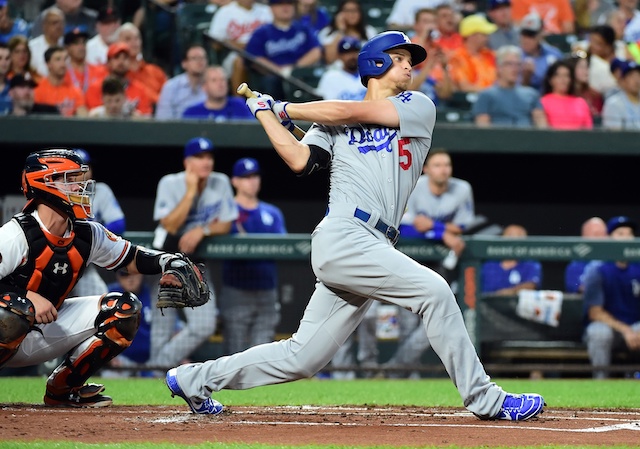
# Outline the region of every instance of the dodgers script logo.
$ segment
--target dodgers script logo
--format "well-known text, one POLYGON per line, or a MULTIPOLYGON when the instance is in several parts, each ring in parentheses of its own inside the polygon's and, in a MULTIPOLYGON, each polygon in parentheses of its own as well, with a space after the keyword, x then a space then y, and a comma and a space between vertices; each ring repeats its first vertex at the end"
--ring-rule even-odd
POLYGON ((365 154, 371 151, 383 151, 392 152, 392 143, 397 135, 397 131, 386 128, 378 128, 370 129, 349 127, 346 132, 350 135, 349 145, 356 145, 360 153, 365 154))

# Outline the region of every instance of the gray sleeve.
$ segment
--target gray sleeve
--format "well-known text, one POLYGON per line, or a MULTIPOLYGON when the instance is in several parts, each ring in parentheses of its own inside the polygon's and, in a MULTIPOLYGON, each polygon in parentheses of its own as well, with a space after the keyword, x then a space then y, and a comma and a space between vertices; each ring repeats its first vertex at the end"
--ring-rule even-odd
POLYGON ((455 224, 464 228, 472 223, 475 217, 475 210, 472 186, 466 181, 460 180, 460 186, 464 191, 463 200, 457 209, 452 221, 455 224))
POLYGON ((233 190, 228 176, 221 174, 221 181, 219 185, 221 186, 221 194, 222 198, 219 216, 217 218, 222 222, 229 222, 238 218, 239 214, 237 204, 234 199, 233 190))
POLYGON ((401 137, 431 138, 435 124, 436 116, 435 106, 432 100, 422 93, 415 91, 405 91, 394 97, 388 98, 395 106, 399 116, 401 137))
POLYGON ((490 114, 489 110, 490 96, 485 90, 479 93, 476 101, 472 105, 471 113, 473 117, 483 114, 490 114))
POLYGON ((335 138, 333 136, 335 132, 335 129, 331 127, 314 123, 309 129, 302 140, 303 143, 309 145, 314 145, 326 151, 333 157, 333 146, 335 142, 335 138))
POLYGON ((616 100, 618 99, 614 97, 605 101, 602 112, 603 126, 606 128, 614 128, 618 129, 623 128, 625 115, 624 105, 620 102, 616 100))
POLYGON ((176 202, 174 193, 176 189, 175 182, 173 182, 171 175, 165 175, 158 183, 154 207, 154 212, 153 217, 154 221, 158 221, 167 216, 175 207, 178 204, 179 200, 176 202))

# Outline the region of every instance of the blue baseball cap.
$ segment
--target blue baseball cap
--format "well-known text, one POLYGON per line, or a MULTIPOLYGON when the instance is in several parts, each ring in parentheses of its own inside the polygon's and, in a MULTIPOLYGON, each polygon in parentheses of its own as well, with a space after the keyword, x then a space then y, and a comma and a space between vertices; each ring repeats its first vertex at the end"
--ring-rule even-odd
POLYGON ((351 51, 359 52, 362 48, 362 44, 360 40, 354 37, 350 36, 344 36, 338 43, 338 53, 342 54, 351 51))
POLYGON ((0 0, 0 8, 4 7, 7 3, 7 0, 0 0))
POLYGON ((496 9, 503 6, 511 6, 511 0, 490 0, 489 5, 489 9, 491 10, 496 9))
POLYGON ((232 173, 234 177, 245 177, 254 174, 260 174, 260 168, 258 163, 256 159, 250 158, 241 158, 234 164, 232 173))
POLYGON ((213 144, 210 139, 199 137, 190 139, 186 144, 184 148, 184 158, 197 155, 204 152, 213 152, 214 148, 213 144))
POLYGON ((637 224, 628 217, 626 216, 615 216, 607 221, 607 231, 609 235, 616 229, 622 227, 630 227, 633 231, 635 235, 635 233, 637 228, 637 224))
POLYGON ((89 154, 86 150, 79 148, 74 148, 73 151, 82 159, 85 164, 91 164, 91 159, 89 154))

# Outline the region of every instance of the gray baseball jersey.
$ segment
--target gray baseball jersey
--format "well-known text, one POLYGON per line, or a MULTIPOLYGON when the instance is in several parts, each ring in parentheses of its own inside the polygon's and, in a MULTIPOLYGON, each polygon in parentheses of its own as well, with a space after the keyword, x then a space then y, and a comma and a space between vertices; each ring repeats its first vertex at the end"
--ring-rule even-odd
POLYGON ((370 124, 351 124, 347 126, 313 125, 302 142, 316 145, 331 154, 329 211, 312 234, 311 264, 318 281, 296 332, 288 339, 252 347, 245 351, 206 362, 179 366, 176 371, 177 382, 186 396, 202 401, 220 389, 244 389, 310 377, 324 367, 357 327, 374 301, 394 304, 420 315, 434 350, 439 356, 468 409, 482 417, 493 417, 498 413, 506 395, 486 374, 467 333, 460 309, 449 286, 441 276, 394 248, 392 243, 380 230, 380 219, 388 225, 398 225, 427 155, 435 122, 435 105, 425 94, 411 91, 389 98, 398 112, 399 128, 391 128, 370 124))

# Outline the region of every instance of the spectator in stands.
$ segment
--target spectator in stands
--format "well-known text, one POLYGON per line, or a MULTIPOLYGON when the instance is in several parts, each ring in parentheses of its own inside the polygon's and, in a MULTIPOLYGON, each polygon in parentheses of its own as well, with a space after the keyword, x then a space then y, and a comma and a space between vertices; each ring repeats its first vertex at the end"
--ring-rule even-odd
MULTIPOLYGON (((565 269, 565 292, 570 293, 582 293, 584 290, 584 276, 586 267, 590 264, 595 263, 600 263, 599 261, 581 260, 575 260, 568 263, 565 269)), ((607 226, 603 219, 599 217, 592 217, 583 222, 581 229, 581 237, 584 239, 605 239, 608 235, 607 230, 607 226)))
MULTIPOLYGON (((62 32, 78 28, 86 29, 90 36, 96 35, 96 25, 97 11, 83 6, 83 0, 55 0, 55 7, 62 11, 64 22, 67 28, 62 32)), ((30 33, 31 33, 31 38, 35 38, 45 33, 46 9, 33 22, 30 33)))
POLYGON ((152 302, 151 289, 145 280, 145 276, 138 273, 129 273, 125 270, 119 270, 116 274, 116 281, 107 285, 108 292, 131 292, 135 294, 142 304, 140 323, 135 337, 130 346, 112 360, 109 365, 110 367, 125 368, 130 368, 132 369, 118 374, 131 376, 135 374, 135 369, 141 369, 148 361, 150 356, 151 346, 152 302))
POLYGON ((339 61, 342 63, 338 66, 334 65, 324 72, 320 78, 317 89, 323 99, 328 100, 340 99, 343 100, 362 100, 366 92, 366 88, 361 83, 359 74, 357 61, 359 52, 361 48, 361 41, 355 37, 345 36, 338 43, 339 61))
POLYGON ((534 13, 540 16, 542 23, 542 29, 545 34, 571 34, 575 33, 575 15, 570 0, 513 0, 513 18, 518 25, 528 15, 534 13))
POLYGON ((449 57, 453 51, 457 50, 463 46, 463 39, 459 32, 459 24, 458 15, 450 3, 441 3, 436 8, 437 36, 433 37, 435 44, 439 46, 445 53, 449 57))
POLYGON ((187 48, 182 59, 182 67, 184 72, 171 78, 163 85, 155 111, 155 118, 160 120, 177 119, 181 118, 185 109, 189 106, 203 101, 207 98, 204 89, 205 73, 208 63, 207 51, 198 43, 187 48))
MULTIPOLYGON (((493 295, 510 296, 517 295, 520 290, 536 290, 540 288, 542 277, 542 269, 541 265, 538 261, 528 260, 514 260, 488 261, 482 264, 481 273, 481 279, 482 291, 493 295)), ((522 239, 526 238, 528 234, 526 230, 522 225, 512 224, 504 228, 502 235, 505 238, 515 238, 522 239)))
POLYGON ((294 68, 313 66, 320 61, 322 54, 321 46, 315 34, 309 29, 294 22, 295 10, 294 0, 270 0, 269 2, 273 16, 273 23, 265 24, 255 30, 246 46, 246 51, 257 59, 262 67, 253 67, 252 70, 258 70, 265 73, 260 77, 260 86, 255 87, 259 90, 268 92, 275 98, 285 98, 283 82, 278 75, 289 75, 294 68), (267 67, 268 71, 262 68, 267 67))
POLYGON ((525 17, 520 24, 520 45, 524 54, 522 77, 521 84, 529 86, 541 92, 544 78, 549 66, 559 59, 563 59, 563 53, 558 49, 550 45, 544 41, 543 36, 542 23, 539 15, 532 13, 525 17))
POLYGON ((7 76, 9 72, 11 63, 10 51, 6 44, 0 42, 0 116, 8 114, 11 109, 11 99, 9 95, 9 80, 7 76))
POLYGON ((203 88, 207 98, 202 102, 186 108, 181 118, 190 119, 206 119, 221 122, 231 120, 254 120, 254 116, 246 106, 245 101, 238 97, 229 95, 229 82, 228 77, 224 70, 221 66, 211 66, 206 69, 204 79, 204 84, 203 88))
POLYGON ((490 35, 488 45, 492 50, 496 51, 501 47, 507 45, 512 45, 519 46, 520 38, 518 31, 514 24, 512 16, 511 0, 489 0, 489 9, 487 12, 489 18, 497 27, 496 31, 490 35))
POLYGON ((88 116, 94 118, 136 118, 145 116, 131 103, 127 101, 125 84, 121 78, 110 75, 103 79, 102 84, 102 105, 93 108, 89 111, 88 116))
POLYGON ((572 66, 575 76, 575 94, 586 101, 593 119, 600 121, 602 110, 604 100, 602 94, 591 87, 589 83, 589 58, 585 52, 580 51, 572 55, 567 61, 572 66))
POLYGON ((46 50, 44 57, 48 68, 48 75, 42 78, 38 84, 34 92, 36 103, 40 103, 52 105, 58 107, 61 114, 66 117, 79 116, 86 116, 88 112, 86 105, 85 97, 81 90, 72 85, 65 83, 65 79, 67 70, 67 52, 63 47, 53 46, 46 50))
POLYGON ((472 112, 475 124, 479 126, 512 126, 546 128, 547 122, 539 94, 535 89, 518 84, 522 67, 522 50, 516 46, 508 45, 502 47, 496 52, 497 70, 497 80, 495 85, 481 91, 476 101, 472 106, 472 112))
POLYGON ((38 84, 29 76, 26 77, 21 74, 15 74, 9 82, 9 96, 11 97, 12 105, 10 115, 17 116, 22 116, 40 114, 45 114, 60 115, 59 111, 57 107, 49 105, 34 103, 34 89, 38 84))
POLYGON ((413 28, 416 14, 420 9, 434 9, 441 4, 451 4, 452 2, 445 0, 395 0, 391 11, 386 21, 388 31, 389 30, 398 30, 406 32, 411 30, 413 28))
MULTIPOLYGON (((221 42, 225 42, 233 47, 241 49, 245 48, 253 32, 261 25, 274 22, 271 9, 266 5, 254 0, 235 0, 222 7, 214 14, 209 30, 209 35, 221 42)), ((244 60, 235 52, 222 51, 225 55, 222 65, 230 76, 232 86, 237 87, 242 83, 248 81, 244 60)), ((224 47, 217 43, 213 47, 219 51, 224 47)))
POLYGON ((319 5, 319 0, 298 0, 296 4, 296 21, 304 26, 313 30, 317 33, 325 27, 329 25, 332 19, 331 15, 324 6, 319 5))
POLYGON ((65 83, 77 87, 85 94, 89 86, 94 82, 103 78, 106 70, 103 66, 92 65, 86 62, 87 49, 86 46, 88 34, 79 28, 66 33, 64 37, 64 45, 68 54, 67 69, 65 79, 65 83))
POLYGON ((324 49, 323 57, 326 64, 332 64, 338 59, 338 51, 337 47, 341 38, 345 36, 351 36, 359 39, 363 43, 377 34, 377 30, 372 26, 367 24, 365 15, 363 12, 361 3, 357 0, 341 0, 330 24, 318 33, 318 38, 324 49))
MULTIPOLYGON (((148 97, 143 85, 134 79, 129 78, 129 69, 131 61, 129 46, 122 42, 116 42, 109 47, 107 65, 106 63, 107 73, 105 76, 110 75, 114 76, 122 80, 126 87, 125 93, 128 101, 133 109, 138 109, 143 115, 147 116, 152 113, 151 101, 148 97)), ((92 109, 98 106, 102 105, 102 80, 98 80, 90 85, 86 93, 87 106, 92 109)))
POLYGON ((492 85, 496 79, 496 72, 495 55, 487 46, 488 36, 498 29, 495 24, 491 24, 481 13, 465 17, 460 23, 460 34, 463 38, 463 45, 452 53, 449 59, 450 74, 453 81, 455 90, 466 92, 478 92, 492 85))
POLYGON ((640 130, 640 65, 632 61, 625 61, 621 63, 619 86, 620 90, 606 98, 604 103, 602 115, 604 127, 612 129, 640 130))
POLYGON ((575 75, 571 66, 567 60, 560 60, 553 63, 549 68, 545 77, 543 85, 543 95, 541 100, 548 123, 551 128, 558 129, 593 129, 593 119, 588 105, 584 99, 575 95, 575 75))
POLYGON ((10 16, 10 13, 7 0, 0 0, 0 43, 7 44, 12 37, 18 35, 28 37, 29 25, 23 18, 14 18, 10 16))
POLYGON ((453 83, 446 68, 447 66, 447 58, 444 52, 435 42, 434 37, 437 34, 436 13, 435 9, 419 9, 416 13, 414 27, 414 32, 411 39, 413 43, 420 45, 427 50, 428 57, 426 61, 413 66, 413 79, 409 90, 420 90, 431 98, 437 106, 440 102, 440 100, 449 98, 452 94, 454 89, 453 83))
POLYGON ((142 41, 140 31, 133 23, 129 22, 120 26, 117 31, 117 41, 127 44, 130 50, 130 65, 127 79, 137 81, 144 86, 145 91, 153 107, 157 103, 162 87, 167 80, 167 76, 160 66, 144 61, 142 53, 142 41))
POLYGON ((617 81, 611 70, 611 64, 616 59, 615 42, 615 32, 611 26, 607 25, 599 25, 591 29, 588 36, 589 45, 588 52, 590 56, 589 71, 589 84, 606 98, 611 92, 617 88, 617 81))
POLYGON ((116 41, 116 32, 121 25, 121 17, 119 11, 108 5, 100 9, 97 16, 96 27, 97 34, 90 38, 87 43, 87 55, 86 59, 89 64, 99 65, 100 64, 106 64, 107 60, 107 52, 110 45, 116 41))
POLYGON ((153 308, 151 348, 151 357, 148 364, 154 366, 170 367, 179 363, 186 358, 204 341, 215 332, 217 311, 213 285, 210 276, 214 271, 211 261, 205 261, 194 257, 198 246, 205 237, 228 234, 231 230, 232 224, 238 217, 238 209, 233 197, 232 187, 228 178, 225 174, 213 171, 214 166, 213 143, 207 138, 193 138, 188 141, 184 149, 184 171, 163 176, 158 184, 154 208, 154 220, 158 222, 153 243, 156 248, 167 248, 184 253, 197 262, 204 262, 209 266, 205 273, 210 289, 210 299, 206 304, 195 309, 184 308, 183 312, 186 319, 186 325, 178 332, 174 334, 174 324, 178 313, 177 309, 165 309, 163 318, 158 308, 153 308))
POLYGON ((19 35, 10 39, 8 45, 10 52, 11 62, 10 71, 7 76, 9 79, 15 75, 20 74, 35 81, 41 78, 37 71, 31 67, 31 54, 27 38, 23 36, 19 35))
MULTIPOLYGON (((587 269, 584 279, 584 293, 585 327, 584 338, 588 351, 591 364, 594 368, 593 377, 597 379, 608 378, 608 371, 599 368, 611 365, 613 350, 617 348, 640 356, 640 283, 640 263, 622 261, 606 261, 587 269)), ((607 221, 607 231, 610 238, 619 241, 626 241, 634 239, 637 228, 636 223, 626 216, 616 216, 607 221)))
POLYGON ((30 39, 28 43, 31 55, 31 66, 42 76, 48 75, 47 66, 44 56, 45 51, 52 46, 62 46, 65 27, 64 14, 59 8, 53 6, 43 11, 42 15, 43 19, 42 24, 43 33, 30 39))
MULTIPOLYGON (((219 305, 223 336, 223 354, 233 354, 259 344, 275 341, 276 327, 280 320, 280 307, 278 299, 278 285, 277 266, 275 260, 224 260, 222 266, 222 286, 219 305)), ((231 181, 236 193, 234 198, 240 215, 233 222, 230 233, 239 235, 252 234, 287 234, 283 213, 278 207, 260 200, 258 196, 261 188, 261 175, 258 161, 252 158, 241 158, 233 165, 231 181)))

